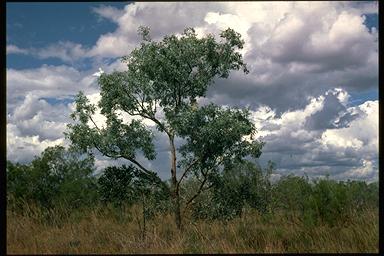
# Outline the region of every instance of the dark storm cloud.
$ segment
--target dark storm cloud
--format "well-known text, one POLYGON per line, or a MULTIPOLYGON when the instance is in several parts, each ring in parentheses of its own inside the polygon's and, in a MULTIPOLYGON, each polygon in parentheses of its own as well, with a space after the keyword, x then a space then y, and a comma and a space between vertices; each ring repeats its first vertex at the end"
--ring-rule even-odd
POLYGON ((304 127, 309 130, 320 130, 336 128, 342 128, 348 125, 353 119, 353 118, 357 118, 357 114, 353 115, 347 112, 346 106, 342 105, 336 95, 332 94, 325 95, 325 97, 322 110, 318 111, 307 118, 304 127))

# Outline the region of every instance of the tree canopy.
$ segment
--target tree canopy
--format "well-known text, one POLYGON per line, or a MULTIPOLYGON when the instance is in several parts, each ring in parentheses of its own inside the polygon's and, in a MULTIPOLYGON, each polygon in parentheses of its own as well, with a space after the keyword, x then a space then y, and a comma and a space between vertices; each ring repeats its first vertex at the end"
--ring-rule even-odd
MULTIPOLYGON (((146 167, 136 159, 139 150, 149 161, 156 158, 154 143, 154 131, 143 122, 144 119, 151 120, 159 132, 165 132, 169 140, 171 156, 171 172, 173 192, 178 222, 180 222, 179 186, 184 177, 191 173, 201 177, 201 189, 197 190, 197 195, 209 181, 209 177, 215 174, 221 166, 240 161, 246 156, 259 157, 263 143, 252 138, 256 131, 247 110, 225 108, 211 104, 204 106, 198 106, 197 99, 205 96, 209 86, 213 84, 216 78, 227 78, 231 70, 242 70, 248 74, 247 67, 238 51, 244 44, 240 34, 229 28, 221 32, 219 42, 211 34, 199 38, 193 28, 187 28, 180 36, 174 35, 165 36, 161 41, 152 41, 148 28, 142 27, 138 31, 142 38, 142 43, 127 56, 122 57, 122 61, 128 66, 126 71, 115 71, 109 74, 102 73, 99 79, 101 100, 95 105, 91 104, 87 97, 81 92, 76 96, 76 109, 71 116, 75 122, 68 125, 67 137, 71 140, 73 146, 85 152, 92 152, 95 148, 104 155, 115 159, 120 158, 127 159, 143 172, 148 174, 154 171, 146 167), (106 126, 98 126, 92 116, 96 113, 97 107, 100 109, 100 113, 106 117, 106 126), (185 138, 186 143, 179 148, 175 148, 175 137, 185 138), (177 150, 181 153, 181 159, 177 160, 177 150), (177 174, 179 169, 181 175, 178 181, 177 174)), ((196 196, 192 196, 188 203, 196 196)))

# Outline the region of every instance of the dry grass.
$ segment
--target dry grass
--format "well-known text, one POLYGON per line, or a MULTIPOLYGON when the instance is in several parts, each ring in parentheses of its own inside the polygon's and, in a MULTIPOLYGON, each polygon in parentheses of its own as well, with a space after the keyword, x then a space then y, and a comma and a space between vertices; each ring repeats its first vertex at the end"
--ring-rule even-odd
POLYGON ((303 252, 378 252, 379 240, 378 211, 367 211, 352 218, 343 225, 332 227, 325 224, 310 228, 297 220, 288 221, 284 218, 276 214, 266 219, 254 212, 245 213, 242 217, 225 223, 221 221, 185 221, 183 232, 179 232, 173 222, 172 216, 168 215, 157 216, 153 219, 147 222, 147 229, 145 238, 138 224, 139 208, 134 208, 120 215, 112 211, 104 209, 97 209, 72 213, 54 212, 47 214, 38 208, 32 206, 27 214, 18 214, 9 210, 7 212, 7 254, 41 254, 114 253, 211 253, 303 252))

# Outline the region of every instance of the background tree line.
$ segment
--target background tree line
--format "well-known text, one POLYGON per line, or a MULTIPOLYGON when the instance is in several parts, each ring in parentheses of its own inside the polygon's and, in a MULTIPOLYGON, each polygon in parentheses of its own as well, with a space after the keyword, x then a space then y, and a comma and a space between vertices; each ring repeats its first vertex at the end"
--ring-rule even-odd
MULTIPOLYGON (((325 223, 332 225, 343 223, 348 223, 349 215, 368 209, 378 209, 379 201, 378 182, 369 183, 362 181, 337 181, 326 178, 311 180, 307 177, 287 175, 274 182, 270 178, 274 168, 272 162, 264 169, 253 163, 246 161, 229 166, 211 178, 211 187, 203 191, 182 214, 187 215, 193 220, 202 219, 207 221, 218 219, 225 221, 241 215, 245 211, 255 211, 266 218, 272 214, 280 214, 289 220, 300 219, 309 226, 325 223)), ((88 155, 77 153, 60 146, 47 148, 41 155, 37 157, 29 164, 22 164, 7 162, 7 207, 12 210, 22 212, 26 204, 35 204, 45 209, 51 209, 60 208, 69 211, 76 209, 87 209, 99 206, 107 206, 119 212, 122 207, 128 208, 137 204, 142 210, 142 217, 141 224, 145 226, 145 220, 155 215, 172 212, 171 191, 171 182, 162 180, 155 174, 146 174, 137 170, 133 165, 111 166, 104 169, 98 177, 94 176, 95 167, 93 158, 88 155)), ((200 185, 196 177, 189 177, 180 189, 181 201, 186 200, 200 185)))

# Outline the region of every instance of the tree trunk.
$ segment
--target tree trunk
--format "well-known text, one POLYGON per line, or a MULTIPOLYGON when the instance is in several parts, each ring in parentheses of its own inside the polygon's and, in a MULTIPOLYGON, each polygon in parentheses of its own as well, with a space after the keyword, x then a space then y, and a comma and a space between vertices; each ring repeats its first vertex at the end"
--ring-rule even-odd
POLYGON ((174 143, 174 139, 173 135, 169 136, 171 149, 171 164, 172 184, 172 198, 174 209, 175 221, 178 229, 180 230, 181 228, 181 219, 180 200, 179 191, 177 186, 176 167, 176 151, 174 143))
MULTIPOLYGON (((174 208, 175 220, 176 224, 178 229, 180 230, 182 229, 181 216, 180 202, 180 198, 179 193, 177 188, 175 188, 174 191, 174 197, 173 195, 174 204, 175 210, 174 208)), ((174 186, 176 186, 175 184, 174 186)))

